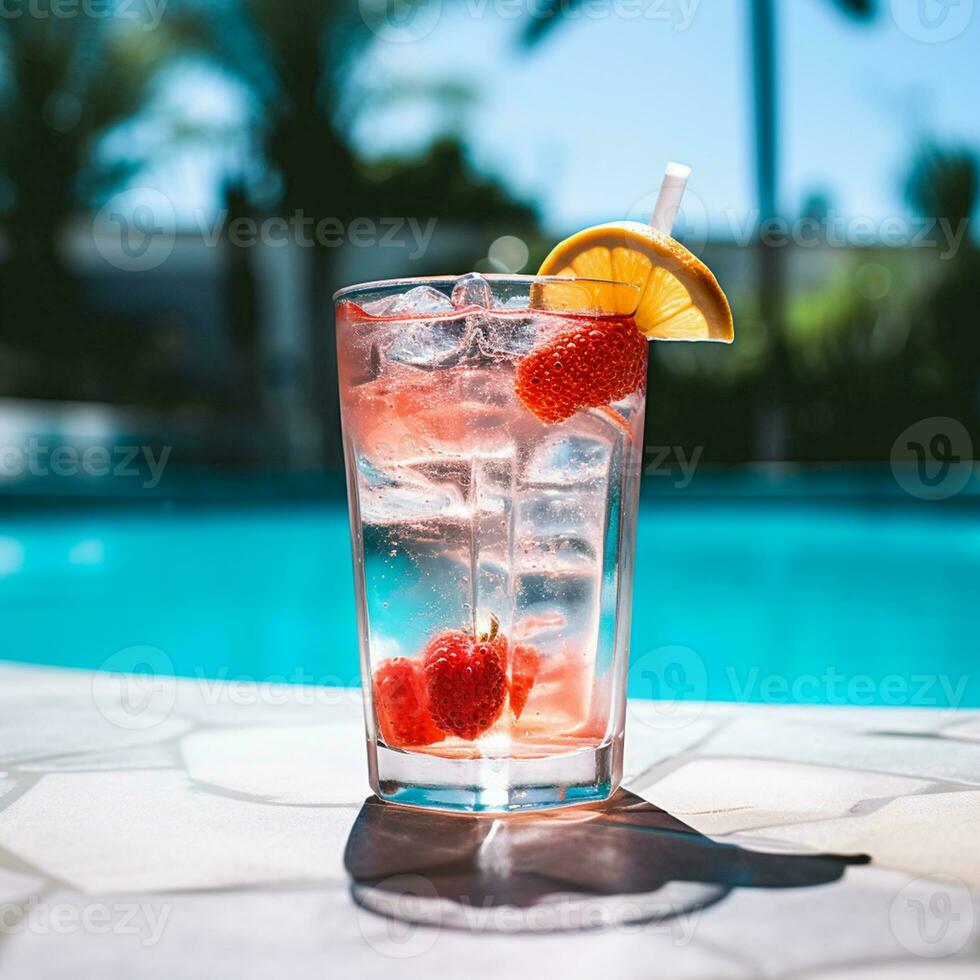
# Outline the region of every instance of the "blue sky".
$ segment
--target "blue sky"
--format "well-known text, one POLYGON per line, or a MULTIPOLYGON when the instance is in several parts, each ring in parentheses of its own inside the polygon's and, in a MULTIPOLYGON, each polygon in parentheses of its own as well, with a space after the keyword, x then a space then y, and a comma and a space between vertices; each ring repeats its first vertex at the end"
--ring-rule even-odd
MULTIPOLYGON (((755 205, 747 0, 592 0, 594 16, 567 19, 533 50, 522 49, 516 41, 537 0, 415 0, 426 13, 421 38, 406 44, 377 39, 359 64, 357 80, 368 89, 463 82, 475 96, 461 123, 476 162, 540 206, 548 230, 558 235, 612 217, 648 217, 665 162, 676 159, 695 168, 686 204, 689 228, 731 236, 755 205), (623 6, 656 16, 624 18, 623 6)), ((880 220, 907 212, 901 189, 915 143, 923 134, 980 149, 980 0, 880 0, 877 20, 865 25, 851 23, 830 0, 776 0, 781 58, 779 84, 783 214, 795 217, 810 192, 824 192, 839 215, 880 220), (916 20, 920 2, 941 21, 946 4, 948 41, 916 20)), ((206 69, 182 68, 162 99, 163 117, 228 131, 208 148, 178 149, 157 164, 149 180, 170 196, 183 217, 214 211, 216 182, 241 145, 231 135, 245 124, 245 108, 235 86, 206 69)), ((423 148, 448 120, 425 101, 400 100, 385 110, 364 111, 353 133, 365 154, 404 153, 423 148)), ((359 0, 363 11, 375 0, 359 0)))
MULTIPOLYGON (((441 16, 429 35, 411 43, 377 42, 361 67, 361 77, 371 84, 451 80, 469 83, 478 99, 466 117, 465 129, 478 163, 507 177, 514 188, 539 202, 548 225, 558 231, 646 208, 667 159, 684 161, 695 169, 693 208, 703 207, 713 228, 725 228, 729 211, 742 213, 754 205, 746 0, 637 0, 665 19, 626 19, 598 6, 598 17, 564 22, 532 52, 520 49, 514 41, 534 0, 443 0, 441 16), (676 29, 688 15, 690 27, 676 29)), ((877 218, 906 213, 900 187, 917 135, 926 132, 980 149, 980 14, 969 0, 946 12, 958 36, 940 43, 929 43, 940 35, 913 19, 919 0, 881 0, 877 21, 855 26, 827 0, 777 2, 781 54, 782 210, 796 215, 809 191, 823 190, 841 213, 877 218)), ((442 121, 424 106, 401 105, 370 117, 357 128, 357 141, 370 154, 420 145, 442 121)), ((940 18, 945 0, 925 0, 940 18)))

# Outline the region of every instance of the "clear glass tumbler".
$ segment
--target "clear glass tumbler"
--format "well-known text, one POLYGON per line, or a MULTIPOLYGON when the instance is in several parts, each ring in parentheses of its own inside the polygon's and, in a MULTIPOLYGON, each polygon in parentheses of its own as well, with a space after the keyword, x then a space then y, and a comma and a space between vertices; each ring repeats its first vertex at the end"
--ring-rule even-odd
POLYGON ((521 360, 544 345, 562 345, 580 332, 631 317, 638 297, 632 287, 620 286, 616 317, 595 311, 595 295, 611 286, 587 280, 469 275, 461 277, 381 282, 348 287, 335 295, 341 398, 371 785, 381 798, 403 804, 469 811, 511 811, 600 800, 614 792, 621 778, 634 553, 645 400, 644 386, 612 406, 582 410, 555 424, 545 424, 517 396, 521 360))

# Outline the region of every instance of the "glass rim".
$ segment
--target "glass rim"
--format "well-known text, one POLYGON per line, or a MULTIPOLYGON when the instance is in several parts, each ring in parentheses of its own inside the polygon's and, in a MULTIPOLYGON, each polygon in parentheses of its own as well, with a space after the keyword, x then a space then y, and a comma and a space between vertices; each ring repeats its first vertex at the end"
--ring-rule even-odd
MULTIPOLYGON (((359 293, 384 289, 392 289, 402 286, 412 288, 428 285, 436 288, 455 284, 458 280, 472 273, 463 273, 456 275, 450 275, 415 277, 405 277, 356 283, 341 288, 332 295, 332 302, 336 304, 341 301, 359 293)), ((642 291, 636 284, 610 279, 591 277, 547 275, 543 276, 500 273, 480 273, 481 277, 491 283, 509 284, 562 283, 598 286, 614 286, 635 291, 638 302, 642 291)))

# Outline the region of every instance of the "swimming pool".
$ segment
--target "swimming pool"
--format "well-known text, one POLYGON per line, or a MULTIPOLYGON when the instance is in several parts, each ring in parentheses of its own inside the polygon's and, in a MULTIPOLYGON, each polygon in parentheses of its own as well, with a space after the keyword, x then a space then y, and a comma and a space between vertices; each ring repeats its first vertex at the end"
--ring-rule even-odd
MULTIPOLYGON (((641 509, 630 694, 783 703, 841 703, 979 707, 977 604, 980 582, 980 526, 975 511, 841 501, 730 499, 720 496, 688 502, 648 499, 641 509)), ((21 510, 0 519, 0 610, 3 616, 2 659, 97 669, 121 650, 156 647, 174 672, 185 676, 357 684, 358 668, 347 521, 343 502, 267 502, 225 507, 170 504, 150 508, 21 510)))

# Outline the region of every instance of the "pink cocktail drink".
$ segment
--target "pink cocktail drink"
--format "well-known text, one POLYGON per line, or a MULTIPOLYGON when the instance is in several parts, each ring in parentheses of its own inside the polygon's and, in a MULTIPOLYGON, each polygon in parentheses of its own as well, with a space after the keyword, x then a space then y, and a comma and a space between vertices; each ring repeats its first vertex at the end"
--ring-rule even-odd
POLYGON ((380 283, 343 290, 337 297, 337 328, 343 427, 347 462, 371 782, 377 794, 392 801, 454 809, 498 811, 602 799, 616 789, 621 771, 633 558, 644 410, 645 345, 625 350, 634 389, 610 403, 572 411, 550 396, 551 377, 569 378, 594 338, 636 334, 630 317, 591 310, 587 282, 574 297, 574 281, 556 293, 541 279, 468 276, 458 279, 380 283))

